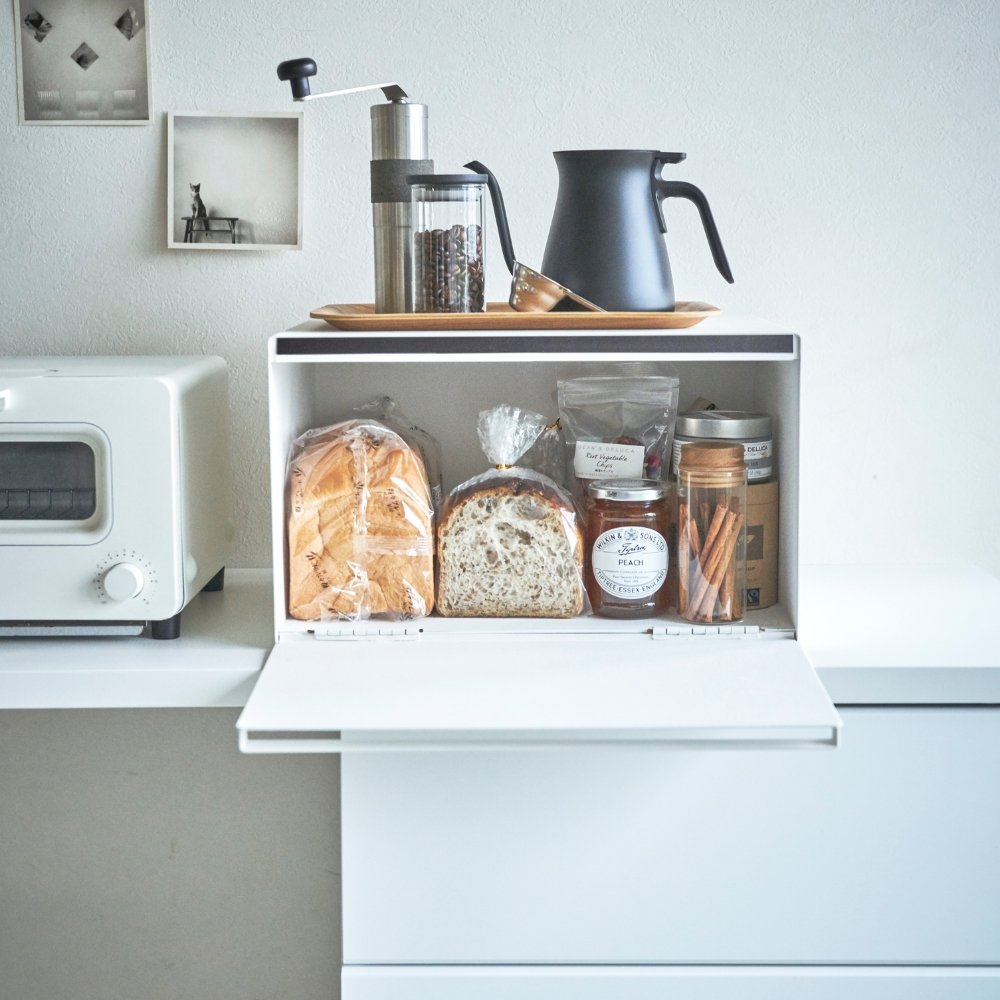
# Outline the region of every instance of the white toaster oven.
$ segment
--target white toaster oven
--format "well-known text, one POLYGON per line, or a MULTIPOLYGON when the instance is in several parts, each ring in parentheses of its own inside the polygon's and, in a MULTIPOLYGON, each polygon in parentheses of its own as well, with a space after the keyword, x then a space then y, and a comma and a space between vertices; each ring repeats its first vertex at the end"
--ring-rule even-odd
POLYGON ((140 634, 149 625, 153 638, 173 638, 180 634, 180 612, 201 589, 221 589, 229 544, 232 538, 228 384, 226 364, 220 357, 0 357, 0 634, 140 634))

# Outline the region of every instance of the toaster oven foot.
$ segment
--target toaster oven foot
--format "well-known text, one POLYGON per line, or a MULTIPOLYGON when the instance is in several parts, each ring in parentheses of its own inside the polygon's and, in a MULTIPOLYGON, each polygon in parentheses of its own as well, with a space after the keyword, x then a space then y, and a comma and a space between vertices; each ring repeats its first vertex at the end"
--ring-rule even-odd
POLYGON ((202 587, 202 592, 218 592, 223 590, 224 582, 225 566, 202 587))
POLYGON ((151 622, 151 634, 153 639, 175 639, 179 637, 180 633, 180 621, 181 615, 178 613, 171 617, 160 621, 155 621, 151 622))

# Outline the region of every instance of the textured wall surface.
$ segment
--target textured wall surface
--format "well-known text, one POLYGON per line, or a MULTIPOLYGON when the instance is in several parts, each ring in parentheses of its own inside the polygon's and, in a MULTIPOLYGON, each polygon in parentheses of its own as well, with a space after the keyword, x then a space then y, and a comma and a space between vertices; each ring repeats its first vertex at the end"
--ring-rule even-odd
MULTIPOLYGON (((480 158, 501 177, 519 258, 539 266, 557 187, 552 149, 600 147, 678 149, 689 155, 670 175, 700 185, 712 205, 737 282, 726 286, 716 273, 693 208, 682 205, 671 216, 670 244, 678 295, 784 323, 803 334, 801 554, 808 562, 967 558, 1000 573, 1000 536, 993 507, 1000 485, 1000 281, 1000 129, 1000 6, 993 0, 849 0, 836 4, 811 0, 564 0, 295 2, 161 0, 151 5, 153 123, 126 127, 18 126, 12 16, 0 20, 0 354, 218 353, 230 362, 237 477, 237 550, 233 565, 268 565, 266 339, 324 303, 372 300, 368 97, 305 105, 304 249, 286 252, 201 253, 166 249, 166 112, 295 110, 273 70, 281 59, 312 54, 321 66, 316 91, 395 79, 430 108, 430 149, 440 172, 480 158)), ((229 712, 0 713, 0 969, 17 1000, 336 997, 338 921, 335 764, 325 760, 238 758, 229 712)), ((494 243, 487 251, 488 298, 506 298, 507 273, 494 243)))
MULTIPOLYGON (((970 558, 1000 572, 1000 532, 983 532, 997 487, 1000 286, 994 279, 1000 245, 1000 132, 994 127, 1000 82, 1000 7, 991 0, 824 3, 808 0, 729 4, 683 0, 469 4, 446 0, 403 6, 379 0, 337 6, 306 0, 286 9, 258 2, 174 0, 151 8, 153 122, 145 127, 17 126, 14 58, 0 63, 0 239, 3 353, 218 352, 231 363, 238 481, 236 566, 269 564, 266 482, 266 338, 324 303, 372 299, 368 95, 305 105, 304 250, 209 255, 165 248, 165 111, 176 110, 249 112, 294 109, 273 68, 283 58, 311 53, 321 65, 315 90, 397 79, 430 108, 430 149, 440 172, 479 157, 502 178, 518 256, 539 266, 556 189, 553 149, 600 147, 681 149, 689 156, 670 176, 699 184, 710 199, 737 281, 729 287, 716 274, 693 207, 673 207, 670 238, 678 295, 788 324, 804 336, 802 555, 807 562, 970 558), (956 491, 941 481, 961 469, 956 491)), ((507 277, 497 246, 489 247, 487 297, 506 298, 507 277)), ((0 23, 0 51, 13 52, 13 18, 0 23)))

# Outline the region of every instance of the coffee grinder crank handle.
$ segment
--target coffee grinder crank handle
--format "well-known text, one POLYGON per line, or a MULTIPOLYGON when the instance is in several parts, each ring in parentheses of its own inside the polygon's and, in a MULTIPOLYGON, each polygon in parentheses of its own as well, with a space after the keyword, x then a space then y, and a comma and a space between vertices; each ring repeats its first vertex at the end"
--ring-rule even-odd
POLYGON ((329 97, 341 96, 381 89, 386 99, 392 101, 407 101, 408 95, 397 83, 382 83, 313 94, 310 91, 309 77, 317 75, 317 63, 312 59, 307 57, 284 61, 277 66, 277 73, 279 80, 290 82, 293 100, 303 101, 329 97))

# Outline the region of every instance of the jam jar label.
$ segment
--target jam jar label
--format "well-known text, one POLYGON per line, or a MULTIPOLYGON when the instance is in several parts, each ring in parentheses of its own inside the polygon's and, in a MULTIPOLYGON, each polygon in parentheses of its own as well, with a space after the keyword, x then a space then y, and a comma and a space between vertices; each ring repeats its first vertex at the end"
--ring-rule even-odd
POLYGON ((599 585, 606 593, 625 600, 641 600, 655 593, 663 584, 666 578, 668 559, 667 542, 661 534, 648 528, 636 526, 624 526, 606 531, 598 536, 592 547, 592 567, 594 576, 599 585))
POLYGON ((578 478, 593 479, 609 479, 642 478, 645 453, 644 446, 618 443, 592 442, 581 441, 576 443, 574 455, 574 473, 578 478))

